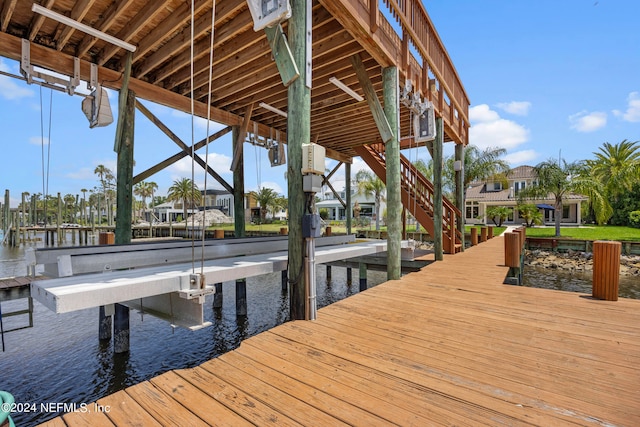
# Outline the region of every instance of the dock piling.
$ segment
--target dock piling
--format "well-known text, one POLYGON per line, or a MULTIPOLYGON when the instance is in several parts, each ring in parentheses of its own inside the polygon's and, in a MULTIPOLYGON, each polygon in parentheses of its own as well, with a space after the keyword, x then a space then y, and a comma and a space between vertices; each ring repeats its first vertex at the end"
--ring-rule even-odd
POLYGON ((618 296, 621 250, 622 246, 621 242, 607 241, 594 241, 593 246, 593 279, 592 294, 593 298, 609 301, 618 301, 618 296))
POLYGON ((129 307, 119 304, 115 304, 114 319, 113 323, 114 329, 113 341, 114 345, 114 353, 125 353, 129 351, 130 343, 129 307))
POLYGON ((367 267, 366 263, 359 263, 359 291, 363 291, 367 290, 367 267))
POLYGON ((242 279, 240 280, 236 280, 236 316, 247 316, 247 302, 246 283, 246 279, 242 279))
POLYGON ((221 283, 216 283, 215 286, 215 291, 214 296, 213 307, 214 309, 221 308, 222 308, 223 300, 223 284, 221 283))

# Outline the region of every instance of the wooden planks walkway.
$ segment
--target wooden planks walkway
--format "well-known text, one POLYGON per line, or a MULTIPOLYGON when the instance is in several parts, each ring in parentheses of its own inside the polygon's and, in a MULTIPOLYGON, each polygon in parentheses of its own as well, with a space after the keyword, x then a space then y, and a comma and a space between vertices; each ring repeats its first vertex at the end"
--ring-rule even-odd
POLYGON ((290 322, 244 341, 238 349, 191 369, 172 371, 97 401, 111 410, 107 413, 71 413, 51 421, 46 425, 251 425, 407 425, 426 426, 437 425, 636 426, 640 424, 640 301, 620 299, 616 302, 596 301, 580 294, 502 285, 507 269, 503 267, 502 236, 428 266, 421 271, 381 285, 320 310, 317 322, 290 322))

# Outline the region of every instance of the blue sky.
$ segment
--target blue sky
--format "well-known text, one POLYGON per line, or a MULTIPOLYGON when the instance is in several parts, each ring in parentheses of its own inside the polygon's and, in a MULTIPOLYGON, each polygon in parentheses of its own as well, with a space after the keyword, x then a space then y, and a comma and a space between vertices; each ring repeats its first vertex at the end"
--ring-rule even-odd
MULTIPOLYGON (((480 147, 499 146, 509 150, 506 158, 512 166, 537 163, 560 155, 568 161, 590 158, 604 142, 616 143, 626 139, 633 141, 640 140, 640 33, 637 29, 640 3, 635 0, 482 0, 430 0, 425 5, 457 69, 471 101, 470 117, 471 121, 470 143, 480 147)), ((82 97, 67 95, 0 75, 0 125, 2 129, 2 162, 0 166, 0 190, 10 189, 13 207, 17 205, 21 192, 43 193, 43 176, 48 176, 48 194, 80 194, 82 188, 91 189, 99 184, 94 168, 101 163, 115 171, 116 155, 113 149, 115 125, 91 129, 80 108, 82 97)), ((181 150, 142 115, 136 113, 135 174, 181 150)), ((284 166, 270 167, 266 150, 245 144, 245 175, 247 192, 263 185, 285 194, 284 166)), ((146 102, 147 106, 188 145, 192 144, 191 116, 146 102)), ((209 164, 228 182, 232 184, 230 135, 209 145, 209 164)), ((175 179, 191 176, 192 161, 186 158, 149 179, 159 185, 158 194, 164 194, 175 179)), ((193 140, 198 141, 206 135, 206 120, 195 119, 193 140)), ((17 62, 0 57, 0 70, 19 75, 17 62)), ((412 160, 429 156, 425 150, 403 153, 412 160)), ((204 189, 204 175, 196 164, 195 181, 204 189)), ((340 171, 332 181, 336 188, 342 188, 340 171)), ((211 177, 207 179, 207 188, 221 188, 211 177)), ((111 106, 116 109, 117 93, 110 92, 111 106)), ((363 167, 362 161, 355 159, 353 173, 363 167)), ((211 133, 222 127, 213 123, 209 129, 211 133)), ((445 154, 452 152, 451 144, 446 145, 445 154)), ((332 168, 335 162, 327 161, 327 167, 332 168)), ((204 157, 204 148, 198 153, 204 157)))

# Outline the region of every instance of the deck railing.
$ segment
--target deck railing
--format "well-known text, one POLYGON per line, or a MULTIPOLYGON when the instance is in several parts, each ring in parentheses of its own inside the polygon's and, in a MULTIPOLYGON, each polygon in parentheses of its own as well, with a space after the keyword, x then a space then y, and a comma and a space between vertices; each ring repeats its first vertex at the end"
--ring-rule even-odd
POLYGON ((422 59, 422 72, 426 95, 436 103, 436 107, 442 116, 449 124, 453 131, 457 133, 463 142, 467 142, 467 130, 469 126, 468 111, 470 102, 457 72, 432 22, 420 0, 382 0, 382 4, 387 8, 387 13, 381 13, 379 0, 369 0, 369 4, 371 21, 370 26, 373 32, 379 27, 379 15, 383 15, 387 19, 394 19, 396 25, 401 28, 401 35, 403 42, 403 55, 409 64, 411 55, 409 45, 413 46, 422 59), (435 81, 430 83, 430 71, 435 81), (432 89, 436 92, 435 96, 429 93, 432 89), (373 12, 377 10, 378 14, 373 12))

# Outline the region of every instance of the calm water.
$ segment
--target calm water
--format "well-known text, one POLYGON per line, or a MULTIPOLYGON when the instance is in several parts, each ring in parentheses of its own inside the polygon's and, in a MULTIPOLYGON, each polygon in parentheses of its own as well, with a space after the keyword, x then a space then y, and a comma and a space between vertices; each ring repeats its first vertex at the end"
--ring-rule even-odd
MULTIPOLYGON (((13 394, 17 402, 24 403, 88 403, 172 369, 192 367, 237 347, 243 339, 281 324, 288 319, 288 294, 281 292, 281 273, 274 273, 269 275, 247 279, 248 317, 238 319, 235 314, 235 282, 224 282, 223 287, 224 302, 222 309, 212 309, 212 296, 208 297, 205 306, 205 319, 212 321, 214 326, 195 331, 171 328, 167 322, 132 310, 130 316, 131 341, 129 354, 114 354, 110 343, 100 343, 98 339, 98 309, 90 309, 64 314, 56 314, 34 301, 34 327, 5 335, 6 352, 0 354, 0 388, 13 394)), ((317 287, 319 308, 358 292, 358 271, 354 271, 352 286, 346 286, 346 268, 332 267, 332 280, 327 280, 325 266, 317 266, 317 287)), ((23 250, 0 247, 0 277, 24 276, 23 250)), ((30 426, 54 417, 57 413, 37 413, 13 414, 17 426, 30 426)), ((26 309, 26 299, 1 303, 3 312, 26 309)), ((386 281, 386 272, 369 271, 368 278, 369 287, 386 281)), ((25 324, 26 315, 4 319, 5 329, 25 324)))
MULTIPOLYGON (((560 270, 552 270, 533 266, 526 266, 524 270, 523 281, 524 286, 561 290, 563 291, 585 293, 590 295, 592 292, 592 278, 591 274, 577 273, 571 273, 560 270)), ((619 284, 619 297, 640 299, 640 277, 621 276, 619 284)))

